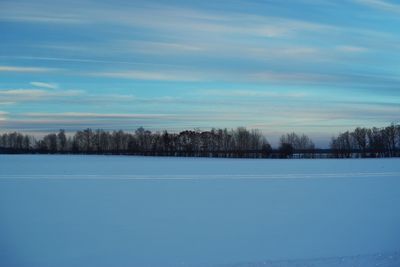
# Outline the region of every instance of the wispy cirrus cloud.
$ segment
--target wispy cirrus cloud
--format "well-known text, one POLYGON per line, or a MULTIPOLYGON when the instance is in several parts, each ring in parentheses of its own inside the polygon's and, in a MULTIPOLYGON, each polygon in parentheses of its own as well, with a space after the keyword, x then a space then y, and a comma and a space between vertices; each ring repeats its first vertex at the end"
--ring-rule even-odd
POLYGON ((305 84, 303 83, 312 84, 330 81, 336 81, 340 78, 337 75, 323 74, 311 72, 283 72, 266 71, 262 72, 253 73, 249 74, 249 79, 256 81, 277 82, 294 83, 298 83, 305 84))
POLYGON ((23 22, 36 23, 59 24, 80 24, 86 21, 80 14, 73 12, 73 10, 70 6, 61 4, 59 6, 55 5, 51 2, 43 1, 38 1, 34 3, 21 1, 17 2, 13 1, 3 1, 1 6, 2 10, 0 13, 0 21, 23 22))
POLYGON ((10 66, 0 65, 0 73, 3 72, 11 72, 30 73, 41 73, 54 71, 57 69, 51 68, 37 67, 33 67, 15 66, 10 66))
POLYGON ((348 86, 367 89, 368 88, 384 88, 392 90, 398 86, 399 78, 394 74, 389 74, 381 73, 372 75, 367 73, 347 73, 344 71, 327 71, 323 72, 311 71, 300 71, 292 70, 274 71, 269 69, 257 71, 245 69, 241 70, 223 70, 211 68, 209 69, 198 69, 167 68, 163 67, 156 70, 150 70, 146 69, 140 70, 99 71, 79 74, 88 77, 95 77, 143 81, 178 82, 211 82, 215 81, 226 82, 255 83, 281 85, 281 86, 290 85, 303 85, 318 86, 322 87, 327 86, 335 87, 342 86, 348 86))
POLYGON ((50 113, 29 112, 31 113, 23 113, 22 116, 30 117, 53 118, 61 118, 65 119, 72 118, 79 118, 108 119, 162 119, 166 119, 175 115, 173 114, 162 114, 130 113, 98 113, 76 112, 50 113))
POLYGON ((191 32, 217 34, 236 34, 249 35, 272 38, 281 36, 296 35, 301 31, 319 31, 332 28, 333 26, 320 23, 316 23, 300 20, 270 16, 263 16, 238 12, 213 12, 209 10, 196 9, 171 5, 164 5, 152 3, 148 3, 144 5, 128 5, 120 8, 117 6, 111 9, 106 5, 100 3, 94 7, 89 1, 80 1, 78 5, 74 5, 63 3, 56 5, 51 1, 42 1, 34 4, 22 1, 18 3, 10 2, 3 4, 3 12, 0 13, 0 20, 13 21, 24 21, 34 23, 49 23, 82 24, 86 23, 95 24, 103 24, 122 25, 134 28, 141 27, 164 32, 175 32, 173 33, 191 32))
MULTIPOLYGON (((152 66, 156 65, 171 66, 177 66, 173 64, 158 63, 154 63, 138 62, 133 61, 113 60, 108 60, 93 58, 78 58, 54 57, 32 56, 0 56, 0 58, 20 60, 38 61, 57 62, 71 62, 76 63, 99 64, 110 64, 133 65, 143 65, 152 66)), ((99 53, 103 53, 107 50, 106 48, 102 49, 85 47, 85 49, 90 49, 99 53)), ((62 69, 44 68, 50 70, 60 70, 62 69)))
POLYGON ((355 1, 357 3, 372 7, 372 8, 376 8, 389 12, 400 13, 400 4, 392 2, 381 0, 352 0, 355 1))
POLYGON ((52 91, 40 89, 0 89, 0 96, 2 101, 7 102, 22 102, 37 101, 41 101, 59 98, 66 98, 76 97, 82 95, 84 91, 78 90, 52 91))
POLYGON ((30 82, 30 85, 41 88, 52 89, 57 89, 59 87, 58 84, 53 83, 39 82, 30 82))
POLYGON ((198 81, 203 79, 199 76, 192 72, 182 71, 157 71, 135 70, 131 70, 133 71, 127 70, 129 71, 122 71, 98 72, 88 73, 89 76, 107 77, 116 78, 128 79, 137 80, 162 81, 198 81))
POLYGON ((84 22, 83 20, 73 16, 74 15, 67 16, 63 16, 59 17, 55 15, 56 16, 47 16, 49 15, 43 16, 39 14, 41 13, 38 13, 34 14, 19 14, 17 15, 15 14, 11 16, 2 16, 0 17, 0 21, 22 21, 40 23, 59 23, 64 24, 66 23, 71 24, 69 23, 78 24, 84 22))
POLYGON ((0 111, 0 122, 3 121, 5 121, 7 119, 7 115, 10 113, 4 111, 0 111))
POLYGON ((260 97, 265 98, 303 98, 310 94, 303 92, 282 92, 267 90, 259 91, 261 90, 243 90, 245 89, 239 90, 207 89, 203 89, 198 91, 198 94, 210 96, 234 97, 240 97, 238 98, 245 97, 256 98, 260 97))
MULTIPOLYGON (((53 49, 54 54, 66 54, 72 57, 51 56, 45 57, 32 56, 30 60, 46 60, 53 64, 80 63, 83 69, 96 64, 104 67, 110 64, 151 65, 180 65, 181 69, 187 69, 192 66, 198 66, 197 71, 192 73, 172 70, 147 69, 103 70, 93 71, 93 75, 117 79, 126 79, 152 81, 208 81, 212 80, 229 81, 237 77, 246 76, 245 81, 266 82, 282 80, 270 73, 287 72, 286 76, 297 76, 304 84, 305 74, 297 74, 308 68, 314 84, 320 77, 312 71, 328 68, 326 75, 335 76, 334 70, 350 65, 345 54, 351 54, 359 60, 368 60, 361 57, 370 49, 368 41, 372 39, 379 40, 372 31, 364 32, 358 28, 344 27, 333 23, 273 14, 263 14, 228 10, 220 11, 205 8, 185 7, 176 4, 166 5, 152 2, 128 5, 123 8, 116 6, 111 8, 103 3, 94 6, 83 0, 81 6, 62 3, 56 6, 50 1, 43 0, 36 4, 26 3, 14 4, 9 1, 10 10, 9 14, 25 14, 40 17, 41 13, 54 14, 53 10, 63 10, 63 14, 72 14, 76 18, 100 27, 106 26, 118 29, 127 29, 140 34, 117 34, 107 31, 101 41, 95 44, 89 42, 57 43, 43 44, 43 50, 53 49), (335 43, 346 35, 351 35, 352 39, 358 42, 342 45, 335 43), (323 40, 332 45, 315 45, 323 40), (356 43, 368 43, 363 47, 359 47, 356 43), (248 75, 250 65, 254 74, 248 75), (214 73, 216 68, 222 73, 214 73), (81 7, 93 6, 87 9, 81 7)), ((387 36, 386 44, 395 43, 393 38, 387 36)), ((363 1, 379 1, 377 0, 359 0, 363 1)))
POLYGON ((360 46, 344 45, 339 45, 341 46, 337 46, 336 48, 338 51, 350 53, 360 53, 369 51, 369 49, 365 47, 360 46))
POLYGON ((131 41, 121 41, 116 43, 117 48, 119 46, 126 51, 131 51, 138 52, 146 54, 166 54, 164 53, 172 54, 193 53, 210 51, 209 46, 203 43, 197 43, 195 44, 175 41, 173 42, 148 41, 140 40, 135 40, 131 41))
MULTIPOLYGON (((148 5, 147 7, 139 8, 130 11, 117 11, 119 15, 119 23, 122 23, 160 30, 167 32, 191 32, 195 31, 198 34, 204 33, 211 34, 238 34, 246 36, 255 36, 272 38, 296 35, 300 32, 306 31, 311 32, 328 30, 336 27, 330 25, 274 16, 264 16, 235 12, 227 12, 221 13, 169 6, 153 5, 148 5), (149 13, 159 18, 155 21, 149 17, 149 13), (131 16, 132 11, 137 15, 131 16)), ((107 16, 115 17, 112 13, 107 16)))

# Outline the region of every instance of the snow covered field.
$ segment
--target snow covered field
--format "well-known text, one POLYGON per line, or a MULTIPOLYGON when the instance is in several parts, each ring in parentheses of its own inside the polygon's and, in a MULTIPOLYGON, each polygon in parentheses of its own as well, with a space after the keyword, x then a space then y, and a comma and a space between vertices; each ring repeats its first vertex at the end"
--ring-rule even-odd
POLYGON ((0 266, 59 267, 81 266, 140 267, 196 266, 247 267, 263 266, 298 267, 323 266, 400 267, 400 159, 330 160, 271 160, 95 156, 0 155, 0 266))

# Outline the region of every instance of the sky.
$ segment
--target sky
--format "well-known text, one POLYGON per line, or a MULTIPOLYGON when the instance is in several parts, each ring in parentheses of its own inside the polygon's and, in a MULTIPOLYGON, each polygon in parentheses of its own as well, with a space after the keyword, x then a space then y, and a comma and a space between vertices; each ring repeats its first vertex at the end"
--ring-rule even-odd
POLYGON ((89 127, 93 128, 133 130, 141 126, 153 131, 164 130, 175 132, 186 129, 234 128, 238 126, 260 129, 273 144, 283 132, 307 133, 320 147, 328 144, 330 138, 337 133, 357 127, 380 127, 400 121, 400 1, 378 0, 300 0, 294 1, 248 0, 191 1, 171 0, 148 1, 28 0, 0 0, 0 132, 19 131, 34 134, 41 134, 56 131, 61 128, 72 131, 89 127))

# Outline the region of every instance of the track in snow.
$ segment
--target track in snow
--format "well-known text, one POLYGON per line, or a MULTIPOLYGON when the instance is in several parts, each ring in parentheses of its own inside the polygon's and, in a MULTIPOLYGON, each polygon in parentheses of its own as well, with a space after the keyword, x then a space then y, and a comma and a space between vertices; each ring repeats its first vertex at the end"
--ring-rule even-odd
POLYGON ((23 175, 19 174, 15 175, 10 174, 8 175, 0 175, 0 180, 16 180, 20 179, 23 180, 27 179, 32 180, 90 180, 264 180, 287 179, 316 179, 339 178, 355 178, 378 177, 400 177, 400 172, 350 172, 348 173, 319 173, 297 174, 220 174, 192 174, 170 175, 133 175, 129 174, 123 175, 112 175, 90 174, 35 174, 23 175))

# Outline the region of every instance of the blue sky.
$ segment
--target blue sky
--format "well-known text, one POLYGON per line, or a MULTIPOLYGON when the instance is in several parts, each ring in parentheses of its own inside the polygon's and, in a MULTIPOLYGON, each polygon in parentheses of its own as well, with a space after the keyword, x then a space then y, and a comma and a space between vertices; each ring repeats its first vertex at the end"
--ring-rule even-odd
POLYGON ((400 101, 400 2, 385 0, 365 0, 231 1, 97 1, 77 0, 61 1, 39 0, 34 1, 0 0, 0 131, 17 130, 35 134, 64 129, 71 131, 87 127, 131 130, 141 126, 153 130, 179 131, 183 129, 242 126, 261 129, 273 144, 281 133, 292 131, 309 134, 322 147, 333 134, 359 126, 383 126, 392 122, 399 123, 400 101))

